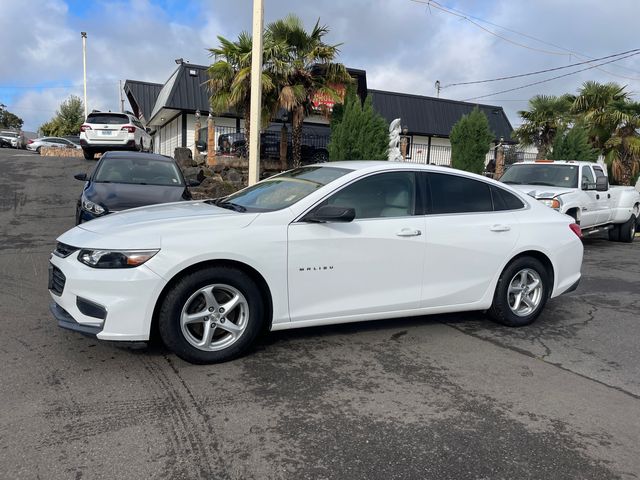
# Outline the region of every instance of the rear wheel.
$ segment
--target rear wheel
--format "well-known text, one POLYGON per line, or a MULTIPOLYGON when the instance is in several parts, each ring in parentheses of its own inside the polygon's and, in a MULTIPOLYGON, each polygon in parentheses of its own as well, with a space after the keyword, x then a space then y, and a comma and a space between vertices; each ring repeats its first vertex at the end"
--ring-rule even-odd
POLYGON ((636 215, 632 214, 627 222, 623 224, 619 225, 619 241, 630 243, 634 241, 637 226, 637 222, 636 215))
POLYGON ((507 266, 500 276, 494 295, 493 303, 488 312, 491 319, 506 326, 518 327, 528 325, 534 322, 541 312, 548 298, 551 286, 548 272, 540 261, 532 257, 520 257, 507 266))
POLYGON ((37 147, 36 149, 36 153, 39 154, 41 153, 41 147, 37 147))
POLYGON ((263 300, 260 290, 252 279, 240 270, 224 267, 213 267, 199 270, 184 277, 169 291, 164 300, 159 315, 159 329, 162 340, 180 358, 193 363, 203 364, 223 362, 234 358, 244 353, 253 343, 260 332, 265 321, 263 300))
POLYGON ((93 160, 95 155, 95 153, 91 150, 87 149, 83 149, 83 154, 85 159, 88 160, 93 160))

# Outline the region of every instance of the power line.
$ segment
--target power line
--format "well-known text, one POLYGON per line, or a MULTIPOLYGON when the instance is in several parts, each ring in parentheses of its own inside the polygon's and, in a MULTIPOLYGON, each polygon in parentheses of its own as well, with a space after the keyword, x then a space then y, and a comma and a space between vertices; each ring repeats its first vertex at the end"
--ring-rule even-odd
MULTIPOLYGON (((530 76, 564 69, 595 62, 624 55, 635 52, 640 52, 640 49, 635 49, 624 52, 610 55, 590 60, 559 67, 551 68, 527 73, 482 80, 465 82, 454 83, 446 85, 440 88, 446 88, 456 86, 477 84, 493 82, 530 76)), ((598 66, 594 66, 595 69, 598 66)))
MULTIPOLYGON (((593 59, 594 57, 571 50, 561 46, 538 38, 533 36, 489 21, 461 11, 451 7, 447 7, 439 4, 433 0, 410 0, 416 3, 426 4, 428 7, 432 6, 440 10, 468 21, 477 27, 488 33, 508 42, 521 47, 540 52, 558 55, 563 55, 558 52, 552 52, 527 46, 511 40, 487 29, 469 19, 473 19, 529 39, 557 48, 566 52, 564 55, 575 56, 579 59, 583 60, 588 59, 593 59)), ((614 73, 604 69, 598 68, 597 69, 607 74, 612 76, 634 81, 640 81, 640 78, 626 76, 614 73)), ((621 65, 617 65, 619 68, 636 73, 640 73, 636 70, 625 67, 621 65)))
POLYGON ((416 3, 424 4, 429 7, 433 7, 451 15, 458 17, 470 23, 488 33, 514 45, 534 51, 553 55, 564 56, 569 56, 571 53, 556 52, 537 48, 522 44, 499 34, 486 28, 474 21, 468 16, 466 14, 458 13, 450 9, 439 4, 433 0, 410 0, 416 3))
POLYGON ((596 68, 600 66, 615 62, 623 59, 632 57, 639 54, 640 52, 636 52, 629 55, 604 62, 598 65, 592 66, 564 74, 528 84, 513 88, 504 90, 497 92, 493 92, 489 94, 474 97, 463 100, 464 101, 468 101, 480 99, 488 97, 518 90, 526 88, 532 86, 542 84, 547 82, 579 73, 585 71, 596 68))

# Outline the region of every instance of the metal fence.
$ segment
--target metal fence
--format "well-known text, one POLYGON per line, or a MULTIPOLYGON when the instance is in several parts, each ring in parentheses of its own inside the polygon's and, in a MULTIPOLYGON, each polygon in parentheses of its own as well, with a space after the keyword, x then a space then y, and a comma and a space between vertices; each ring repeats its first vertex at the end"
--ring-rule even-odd
MULTIPOLYGON (((414 163, 438 165, 443 166, 451 166, 451 146, 420 144, 413 144, 411 148, 411 156, 405 160, 414 163)), ((518 162, 536 159, 536 153, 526 152, 513 147, 505 147, 505 164, 508 165, 518 162)), ((495 160, 496 150, 495 148, 486 153, 485 164, 488 164, 491 160, 495 160)))

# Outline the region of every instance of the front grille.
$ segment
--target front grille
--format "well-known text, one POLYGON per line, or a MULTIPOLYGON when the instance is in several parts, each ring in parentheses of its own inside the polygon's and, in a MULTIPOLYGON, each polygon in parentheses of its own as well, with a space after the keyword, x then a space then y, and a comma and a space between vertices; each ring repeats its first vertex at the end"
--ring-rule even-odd
POLYGON ((66 277, 58 267, 52 266, 50 273, 49 284, 49 288, 55 295, 61 296, 64 290, 65 285, 66 281, 66 277))
POLYGON ((56 248, 53 253, 55 255, 61 258, 65 258, 72 254, 74 252, 80 249, 60 242, 58 242, 56 248))

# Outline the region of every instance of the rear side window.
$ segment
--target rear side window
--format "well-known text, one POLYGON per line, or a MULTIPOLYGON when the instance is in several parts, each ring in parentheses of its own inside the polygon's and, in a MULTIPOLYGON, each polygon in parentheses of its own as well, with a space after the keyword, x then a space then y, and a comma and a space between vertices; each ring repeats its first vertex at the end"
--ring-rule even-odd
POLYGON ((86 123, 93 124, 116 125, 125 124, 129 123, 129 119, 126 115, 116 114, 94 113, 96 114, 89 114, 87 118, 86 123))
POLYGON ((493 207, 492 198, 489 186, 487 183, 455 175, 441 174, 428 174, 431 203, 431 214, 488 212, 493 211, 493 207))
POLYGON ((515 210, 520 209, 524 207, 524 203, 518 197, 507 191, 503 189, 491 186, 491 192, 493 200, 494 211, 515 210))

